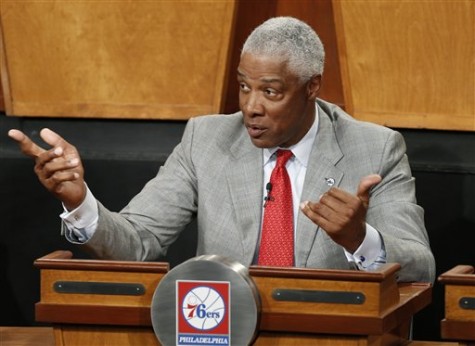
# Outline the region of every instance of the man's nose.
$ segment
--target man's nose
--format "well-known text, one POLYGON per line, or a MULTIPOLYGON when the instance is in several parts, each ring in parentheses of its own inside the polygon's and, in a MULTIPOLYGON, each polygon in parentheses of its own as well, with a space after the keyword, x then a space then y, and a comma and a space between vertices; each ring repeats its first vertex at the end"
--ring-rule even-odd
POLYGON ((252 116, 259 115, 263 114, 263 106, 259 96, 254 93, 248 94, 244 101, 244 107, 243 111, 248 115, 252 116))

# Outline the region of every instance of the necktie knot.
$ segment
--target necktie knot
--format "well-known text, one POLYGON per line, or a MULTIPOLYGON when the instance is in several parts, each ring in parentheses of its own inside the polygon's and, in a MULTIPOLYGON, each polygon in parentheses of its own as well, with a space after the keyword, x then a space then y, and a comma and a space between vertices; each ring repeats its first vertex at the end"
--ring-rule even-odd
POLYGON ((279 149, 276 153, 277 157, 276 167, 280 167, 280 168, 285 166, 287 162, 293 155, 292 151, 279 149))

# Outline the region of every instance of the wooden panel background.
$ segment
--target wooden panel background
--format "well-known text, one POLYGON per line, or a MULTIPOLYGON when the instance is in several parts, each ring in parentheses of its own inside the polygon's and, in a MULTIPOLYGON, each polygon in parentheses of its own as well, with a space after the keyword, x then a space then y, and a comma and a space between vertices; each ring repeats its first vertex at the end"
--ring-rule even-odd
POLYGON ((381 0, 375 1, 333 0, 346 105, 346 109, 357 118, 393 127, 457 130, 475 130, 475 2, 471 0, 420 0, 398 1, 381 0))
POLYGON ((229 48, 231 43, 235 4, 234 0, 169 1, 165 0, 150 1, 102 0, 91 1, 35 0, 18 1, 2 0, 0 13, 3 43, 1 72, 7 114, 25 116, 59 116, 78 117, 187 119, 192 115, 220 112, 225 91, 229 48))
POLYGON ((0 14, 3 42, 1 71, 3 91, 0 103, 9 115, 59 117, 158 119, 186 119, 195 115, 220 112, 230 113, 238 110, 238 93, 235 73, 242 44, 253 28, 271 16, 291 15, 304 20, 315 28, 325 45, 327 57, 321 97, 341 106, 357 118, 392 127, 474 131, 475 124, 475 2, 470 0, 370 0, 366 1, 350 0, 205 0, 105 1, 28 0, 22 1, 2 0, 0 14))

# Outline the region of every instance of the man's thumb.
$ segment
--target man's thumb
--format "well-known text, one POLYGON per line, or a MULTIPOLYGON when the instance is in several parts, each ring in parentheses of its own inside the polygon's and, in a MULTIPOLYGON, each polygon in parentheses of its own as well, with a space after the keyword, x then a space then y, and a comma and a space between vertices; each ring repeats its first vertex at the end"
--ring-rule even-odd
POLYGON ((357 195, 357 197, 367 205, 369 204, 369 192, 372 187, 377 184, 382 180, 381 176, 376 174, 372 174, 362 178, 358 186, 357 195))

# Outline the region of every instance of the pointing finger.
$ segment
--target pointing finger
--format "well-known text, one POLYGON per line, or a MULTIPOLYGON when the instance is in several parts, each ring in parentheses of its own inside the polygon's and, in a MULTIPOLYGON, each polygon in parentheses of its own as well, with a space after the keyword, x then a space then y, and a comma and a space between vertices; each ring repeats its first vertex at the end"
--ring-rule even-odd
POLYGON ((53 147, 63 147, 66 142, 61 136, 51 130, 47 128, 45 128, 40 131, 40 135, 41 137, 45 142, 53 147))
POLYGON ((17 142, 20 148, 21 152, 28 156, 33 157, 33 158, 37 157, 46 150, 42 148, 36 144, 27 136, 21 131, 15 129, 11 129, 8 133, 8 136, 17 142))

